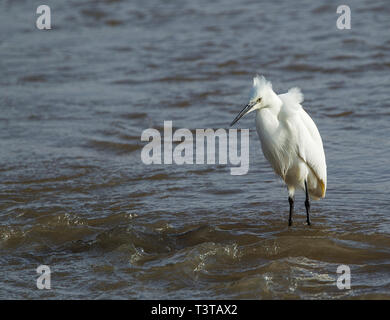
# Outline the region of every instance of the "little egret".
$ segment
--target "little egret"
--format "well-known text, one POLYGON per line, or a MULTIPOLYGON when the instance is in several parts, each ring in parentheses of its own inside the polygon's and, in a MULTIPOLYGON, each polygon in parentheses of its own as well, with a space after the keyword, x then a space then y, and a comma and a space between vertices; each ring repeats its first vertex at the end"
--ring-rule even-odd
POLYGON ((306 197, 305 203, 307 219, 307 224, 310 225, 310 219, 309 215, 310 203, 309 197, 315 200, 325 197, 327 181, 326 163, 322 140, 316 125, 302 107, 303 95, 299 88, 292 88, 286 93, 278 95, 272 90, 272 84, 263 77, 256 76, 253 81, 252 95, 249 102, 232 122, 231 126, 246 114, 256 110, 256 127, 264 155, 271 165, 273 169, 286 183, 289 195, 288 199, 290 207, 288 225, 292 226, 292 217, 294 205, 294 195, 297 188, 305 191, 306 197))

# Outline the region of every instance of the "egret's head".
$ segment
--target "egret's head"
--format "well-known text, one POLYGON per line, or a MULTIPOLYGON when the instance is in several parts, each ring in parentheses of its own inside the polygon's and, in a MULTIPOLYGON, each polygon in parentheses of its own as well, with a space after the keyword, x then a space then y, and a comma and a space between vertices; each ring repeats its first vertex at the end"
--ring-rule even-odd
POLYGON ((253 86, 252 88, 249 102, 231 123, 231 127, 233 125, 240 119, 245 115, 253 111, 261 109, 268 106, 268 103, 271 99, 274 93, 272 89, 272 84, 268 81, 262 76, 256 76, 253 80, 253 86))

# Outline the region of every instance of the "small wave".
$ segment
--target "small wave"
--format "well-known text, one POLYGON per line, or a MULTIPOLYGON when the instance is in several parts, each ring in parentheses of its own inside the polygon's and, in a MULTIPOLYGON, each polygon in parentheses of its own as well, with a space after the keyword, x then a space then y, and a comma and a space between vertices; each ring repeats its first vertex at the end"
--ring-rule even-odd
POLYGON ((32 75, 24 76, 20 78, 19 79, 20 82, 27 82, 25 83, 33 82, 31 83, 40 82, 47 82, 47 78, 46 75, 40 74, 34 74, 36 75, 32 75))
POLYGON ((321 5, 317 7, 312 10, 312 13, 316 14, 320 14, 323 15, 324 13, 324 12, 328 11, 332 11, 334 10, 333 6, 332 6, 329 4, 325 4, 321 5))
POLYGON ((235 60, 228 60, 226 61, 218 64, 216 65, 220 68, 224 68, 226 67, 238 65, 238 62, 235 60))
POLYGON ((147 117, 147 113, 139 112, 133 112, 131 113, 125 113, 120 115, 120 118, 129 119, 142 119, 147 117))
POLYGON ((101 10, 97 9, 84 9, 82 10, 81 11, 82 15, 93 18, 97 20, 99 20, 106 17, 107 15, 107 13, 101 10))
POLYGON ((345 68, 327 67, 323 67, 305 64, 291 64, 283 67, 281 68, 288 71, 301 72, 303 71, 308 72, 330 74, 351 73, 357 72, 361 72, 361 69, 356 67, 350 68, 349 69, 345 68))
POLYGON ((111 27, 116 27, 120 26, 124 24, 124 21, 115 19, 110 19, 105 21, 105 24, 111 27))
POLYGON ((343 112, 335 114, 324 114, 328 117, 333 118, 342 117, 346 117, 351 115, 355 113, 352 111, 346 111, 344 112, 343 112))
POLYGON ((142 148, 142 146, 140 145, 109 141, 101 140, 90 140, 87 145, 87 146, 99 151, 113 152, 117 154, 122 154, 129 153, 133 152, 142 148))

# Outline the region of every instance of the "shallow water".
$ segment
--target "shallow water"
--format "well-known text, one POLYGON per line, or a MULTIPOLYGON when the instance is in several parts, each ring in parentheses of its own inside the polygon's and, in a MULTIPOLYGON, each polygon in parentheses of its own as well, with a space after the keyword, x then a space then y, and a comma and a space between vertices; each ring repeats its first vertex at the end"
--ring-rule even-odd
POLYGON ((389 95, 390 69, 389 2, 354 1, 351 5, 352 30, 336 29, 337 3, 302 1, 293 5, 277 0, 260 4, 256 1, 86 1, 45 1, 52 9, 52 31, 38 31, 35 26, 37 1, 4 0, 0 4, 0 252, 1 275, 0 298, 32 299, 41 298, 189 299, 198 298, 236 299, 390 298, 390 207, 387 192, 390 188, 389 95), (297 194, 293 228, 287 228, 288 206, 286 188, 275 176, 261 153, 253 118, 249 115, 240 121, 239 128, 250 128, 250 169, 246 176, 230 176, 230 165, 143 165, 140 155, 144 142, 139 141, 142 131, 148 128, 162 129, 164 120, 172 120, 174 128, 226 128, 247 101, 252 78, 257 72, 272 80, 275 91, 281 93, 293 86, 301 87, 305 96, 304 107, 316 122, 323 138, 328 168, 328 187, 326 199, 312 203, 312 227, 305 226, 304 193, 297 194), (42 264, 49 265, 52 271, 51 290, 38 290, 36 268, 42 264), (351 290, 339 290, 336 285, 337 267, 343 264, 351 268, 351 290))

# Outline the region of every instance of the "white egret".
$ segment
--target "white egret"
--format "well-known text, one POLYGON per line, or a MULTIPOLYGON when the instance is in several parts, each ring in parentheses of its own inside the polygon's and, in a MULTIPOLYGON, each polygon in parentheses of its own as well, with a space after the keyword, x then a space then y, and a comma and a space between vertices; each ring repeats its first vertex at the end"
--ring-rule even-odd
POLYGON ((272 90, 272 84, 263 77, 256 76, 253 81, 252 95, 249 102, 231 123, 231 127, 244 115, 256 110, 256 127, 261 143, 263 153, 276 173, 283 179, 287 186, 290 209, 288 226, 292 226, 292 217, 294 205, 294 195, 296 189, 303 189, 306 194, 305 204, 307 217, 307 224, 310 225, 309 211, 310 207, 310 198, 316 200, 325 197, 327 181, 326 163, 322 140, 318 130, 314 122, 301 106, 303 95, 299 88, 292 88, 286 93, 278 95, 272 90))

